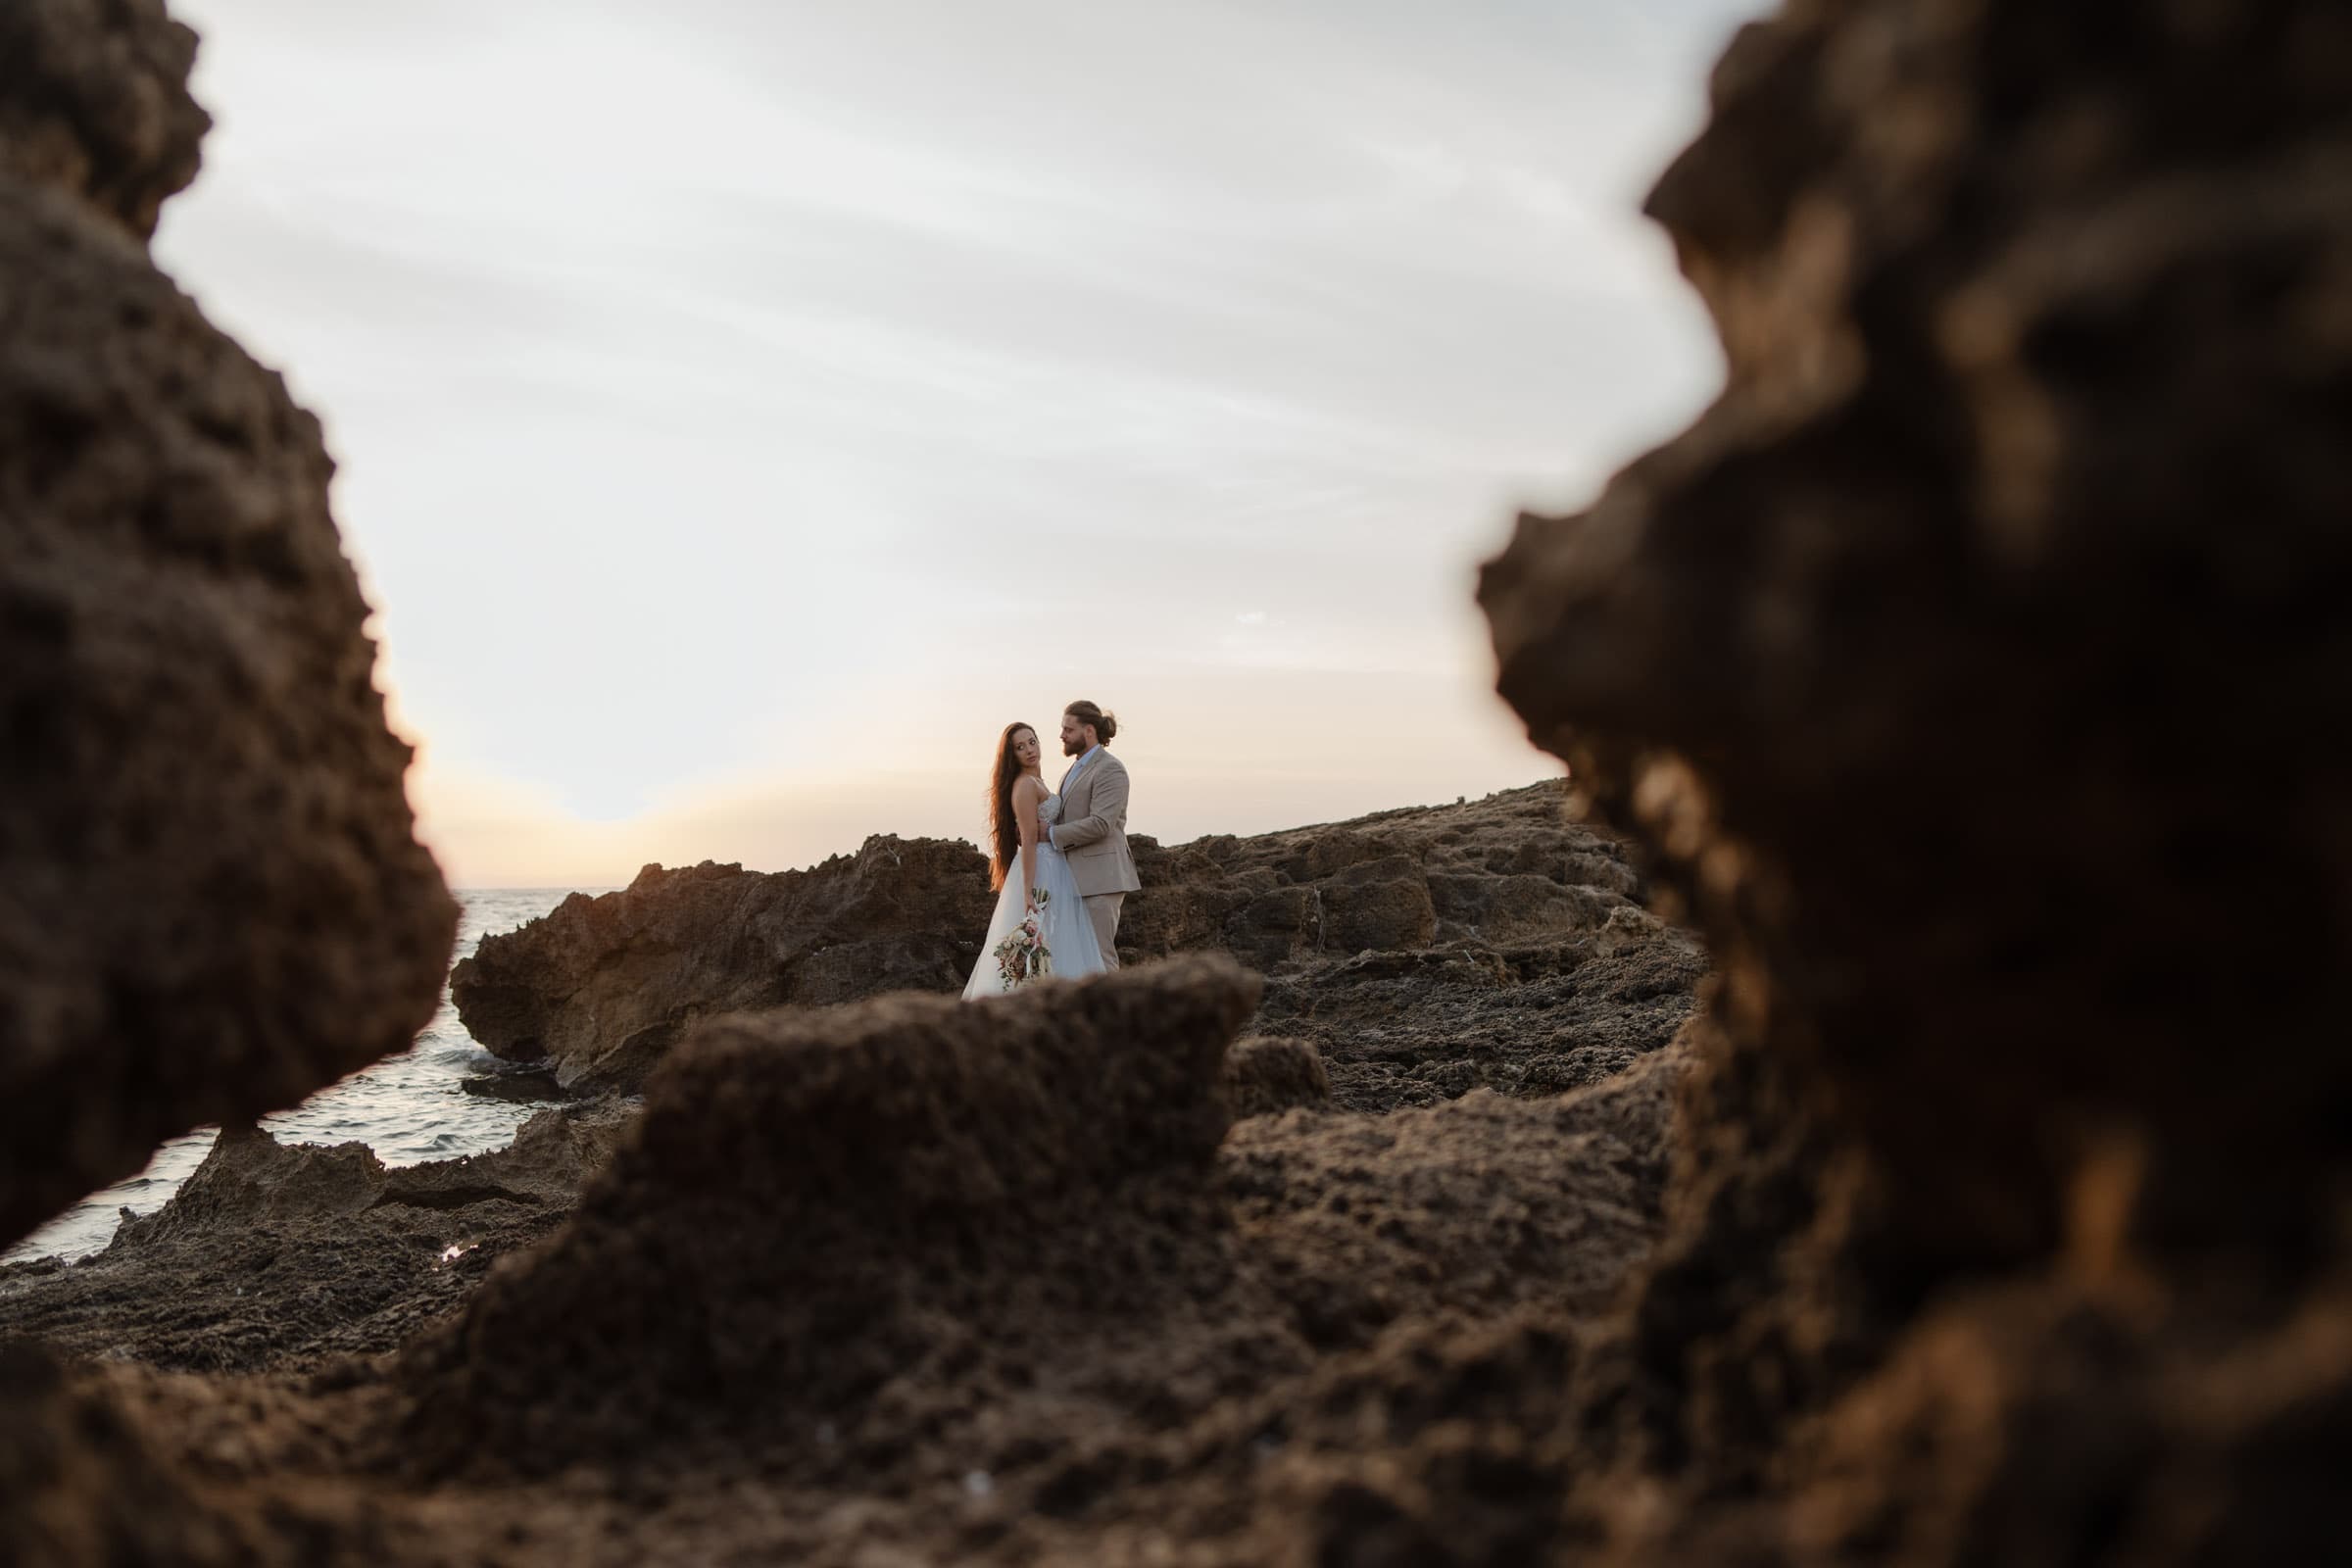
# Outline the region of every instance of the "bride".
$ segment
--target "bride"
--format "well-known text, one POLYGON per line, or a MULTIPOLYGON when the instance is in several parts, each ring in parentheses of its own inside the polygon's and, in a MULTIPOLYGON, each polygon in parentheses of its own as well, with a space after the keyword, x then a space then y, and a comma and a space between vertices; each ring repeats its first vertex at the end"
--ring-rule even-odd
POLYGON ((1108 968, 1067 860, 1044 830, 1058 821, 1061 801, 1048 792, 1041 775, 1042 747, 1033 725, 1008 724, 1000 737, 989 788, 992 886, 1001 892, 980 955, 962 996, 967 1000, 1005 993, 1041 977, 1075 978, 1108 968))

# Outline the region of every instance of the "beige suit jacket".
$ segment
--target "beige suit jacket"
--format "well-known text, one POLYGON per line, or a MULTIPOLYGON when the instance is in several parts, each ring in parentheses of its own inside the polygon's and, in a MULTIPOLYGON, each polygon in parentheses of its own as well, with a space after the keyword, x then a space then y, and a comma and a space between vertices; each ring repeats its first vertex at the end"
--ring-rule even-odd
POLYGON ((1085 897, 1141 890, 1124 830, 1129 798, 1129 775, 1106 748, 1100 750, 1074 780, 1064 773, 1060 821, 1050 831, 1053 844, 1067 856, 1079 893, 1085 897))

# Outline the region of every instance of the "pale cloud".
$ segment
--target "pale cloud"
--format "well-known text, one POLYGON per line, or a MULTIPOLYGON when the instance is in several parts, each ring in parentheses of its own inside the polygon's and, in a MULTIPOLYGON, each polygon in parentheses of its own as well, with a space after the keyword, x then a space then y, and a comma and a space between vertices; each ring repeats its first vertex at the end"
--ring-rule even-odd
POLYGON ((1644 184, 1698 121, 1704 70, 1744 5, 1524 5, 751 4, 751 0, 326 8, 306 0, 178 0, 206 37, 197 89, 220 120, 198 186, 169 209, 157 251, 187 288, 322 413, 339 462, 336 511, 381 614, 386 675, 425 752, 412 790, 461 881, 610 882, 648 858, 815 857, 876 830, 954 825, 1006 708, 1040 719, 1079 693, 1126 711, 1146 831, 1245 830, 1520 782, 1546 769, 1496 702, 1469 585, 1520 504, 1563 508, 1697 408, 1721 373, 1700 315, 1635 209, 1644 184))

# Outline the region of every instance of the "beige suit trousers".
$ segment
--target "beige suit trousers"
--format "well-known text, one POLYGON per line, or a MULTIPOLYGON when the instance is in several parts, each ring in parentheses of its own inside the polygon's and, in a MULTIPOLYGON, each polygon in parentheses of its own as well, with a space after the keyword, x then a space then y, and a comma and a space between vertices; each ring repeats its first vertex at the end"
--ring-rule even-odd
POLYGON ((1120 912, 1126 894, 1122 892, 1086 896, 1083 901, 1085 910, 1090 918, 1106 966, 1113 969, 1121 966, 1115 944, 1115 938, 1120 912))

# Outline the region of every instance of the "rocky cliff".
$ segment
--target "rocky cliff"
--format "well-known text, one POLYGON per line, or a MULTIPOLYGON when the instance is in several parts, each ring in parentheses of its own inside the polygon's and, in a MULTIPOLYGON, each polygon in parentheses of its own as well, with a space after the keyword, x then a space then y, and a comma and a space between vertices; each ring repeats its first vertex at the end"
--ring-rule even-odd
POLYGON ((884 836, 808 870, 765 875, 712 862, 672 870, 648 865, 625 891, 594 898, 578 894, 517 932, 489 936, 452 974, 451 993, 469 1033, 492 1052, 514 1060, 546 1060, 565 1086, 634 1090, 687 1028, 705 1015, 792 1004, 826 1004, 899 989, 945 990, 959 987, 993 905, 984 864, 968 845, 884 836))
MULTIPOLYGON (((1513 899, 1563 910, 1599 883, 1486 850, 1466 890, 1457 842, 1370 818, 1328 864, 1305 838, 1171 851, 1135 939, 1210 950, 976 1006, 919 993, 707 1014, 646 1041, 645 1110, 615 1131, 547 1118, 507 1155, 419 1173, 231 1136, 177 1204, 75 1270, 0 1268, 0 1560, 29 1564, 1245 1564, 2242 1565, 2352 1561, 2340 1478, 2352 1442, 2352 1176, 2336 977, 2352 967, 2352 841, 2342 828, 2352 699, 2352 22, 2323 0, 2133 8, 1822 0, 1743 31, 1716 74, 1712 124, 1652 197, 1725 338, 1724 400, 1575 518, 1529 518, 1483 580, 1505 693, 1703 928, 1720 972, 1674 1042, 1590 1088, 1538 1095, 1529 1044, 1600 963, 1667 950, 1619 906, 1513 929, 1513 899), (1341 997, 1417 1004, 1438 997, 1382 1080, 1341 997), (398 1257, 346 1298, 301 1260, 340 1246, 398 1257), (1333 1021, 1327 1082, 1385 1114, 1319 1106, 1306 1031, 1333 1021), (174 1264, 188 1316, 134 1268, 142 1252, 174 1264), (1452 1094, 1465 1063, 1521 1091, 1452 1094), (1411 940, 1350 952, 1351 919, 1411 940)), ((19 0, 0 21, 0 299, 48 302, 0 346, 0 523, 30 542, 0 557, 0 691, 32 771, 10 773, 1 995, 11 1194, 86 1185, 161 1130, 312 1083, 426 1006, 446 898, 413 854, 299 419, 220 343, 156 285, 137 236, 194 160, 183 36, 149 0, 19 0), (146 690, 186 696, 220 773, 172 797, 127 711, 146 690), (204 834, 270 853, 245 924, 223 922, 204 834)), ((799 977, 815 943, 875 942, 892 976, 954 962, 885 927, 823 924, 875 865, 772 891, 799 977)), ((677 1003, 692 965, 662 953, 642 983, 677 1003)), ((1556 831, 1535 802, 1496 837, 1556 831)))
POLYGON ((416 841, 403 784, 411 750, 387 730, 363 598, 327 509, 328 462, 318 422, 157 270, 145 247, 161 203, 195 175, 206 119, 185 88, 196 40, 153 0, 26 0, 0 8, 0 1245, 21 1237, 71 1200, 137 1170, 161 1140, 195 1126, 276 1110, 410 1043, 435 1010, 458 916, 432 858, 416 841))
MULTIPOLYGON (((1217 836, 1167 849, 1142 834, 1132 840, 1144 888, 1124 907, 1119 948, 1129 964, 1193 951, 1224 953, 1270 977, 1252 1030, 1301 1042, 1322 1055, 1336 1102, 1362 1110, 1437 1102, 1479 1087, 1543 1094, 1601 1080, 1666 1043, 1687 1016, 1705 963, 1695 943, 1643 909, 1641 879, 1618 840, 1565 820, 1562 786, 1545 783, 1480 800, 1250 837, 1217 836)), ((977 960, 992 903, 982 855, 963 843, 880 837, 808 871, 763 874, 720 864, 643 872, 625 892, 572 899, 520 931, 488 938, 453 976, 453 998, 472 1034, 502 1055, 551 1061, 566 1083, 632 1090, 695 1020, 731 1010, 839 1003, 897 990, 958 991, 977 960)))
POLYGON ((265 1130, 229 1128, 170 1202, 151 1216, 124 1219, 107 1250, 72 1266, 51 1259, 0 1268, 0 1325, 62 1349, 187 1371, 250 1371, 317 1367, 339 1356, 384 1352, 457 1306, 500 1257, 551 1235, 570 1212, 586 1180, 606 1161, 630 1108, 612 1104, 538 1111, 508 1148, 485 1154, 388 1170, 364 1144, 281 1146, 265 1130))
POLYGON ((1644 840, 1704 929, 1725 973, 1681 1134, 1689 1152, 1664 1238, 1592 1409, 1591 1508, 1623 1560, 2230 1563, 2352 1558, 2352 1521, 2325 1473, 2352 1447, 2351 1059, 2331 977, 2352 965, 2352 21, 2339 5, 2059 9, 1998 0, 1982 5, 1801 4, 1742 33, 1715 73, 1713 122, 1650 197, 1719 325, 1730 373, 1724 396, 1687 434, 1631 466, 1584 515, 1527 519, 1483 581, 1505 693, 1606 816, 1644 840))

